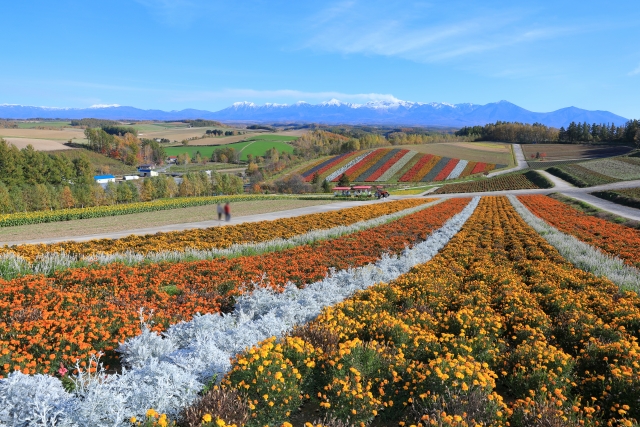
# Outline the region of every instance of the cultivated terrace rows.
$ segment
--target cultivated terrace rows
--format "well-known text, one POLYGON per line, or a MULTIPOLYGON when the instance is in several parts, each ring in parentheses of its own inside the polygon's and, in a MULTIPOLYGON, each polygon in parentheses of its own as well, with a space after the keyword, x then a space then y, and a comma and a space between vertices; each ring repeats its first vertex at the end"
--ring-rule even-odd
MULTIPOLYGON (((64 269, 48 275, 27 275, 0 282, 0 425, 113 426, 141 425, 228 426, 504 426, 634 426, 640 414, 640 296, 613 276, 589 274, 601 261, 622 263, 627 278, 640 284, 638 230, 587 216, 547 196, 454 198, 436 203, 425 199, 365 206, 293 220, 198 232, 168 233, 147 245, 136 237, 118 242, 92 242, 74 248, 77 254, 130 250, 148 254, 167 244, 173 250, 226 247, 234 243, 251 244, 351 226, 338 234, 301 241, 281 249, 209 259, 134 264, 100 263, 64 269), (563 258, 572 246, 586 246, 597 255, 578 262, 573 257, 563 258), (535 231, 534 221, 542 222, 556 240, 535 231)), ((63 248, 42 246, 36 250, 11 248, 12 253, 31 259, 63 248)), ((407 153, 389 151, 374 162, 403 158, 407 153)))

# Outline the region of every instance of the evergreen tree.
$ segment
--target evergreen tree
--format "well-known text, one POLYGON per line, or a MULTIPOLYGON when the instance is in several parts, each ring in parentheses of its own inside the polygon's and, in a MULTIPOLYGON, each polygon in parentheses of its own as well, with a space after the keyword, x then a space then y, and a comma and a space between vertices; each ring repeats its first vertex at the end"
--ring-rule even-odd
POLYGON ((338 186, 341 187, 346 187, 350 186, 350 181, 347 175, 343 173, 340 177, 338 181, 338 186))

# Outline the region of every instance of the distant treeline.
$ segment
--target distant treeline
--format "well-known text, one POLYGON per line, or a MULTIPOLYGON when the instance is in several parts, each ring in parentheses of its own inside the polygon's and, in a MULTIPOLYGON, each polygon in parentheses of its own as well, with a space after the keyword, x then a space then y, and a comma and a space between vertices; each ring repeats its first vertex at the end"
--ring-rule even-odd
POLYGON ((276 128, 269 126, 265 125, 261 125, 255 124, 257 125, 253 125, 247 126, 247 129, 254 130, 261 130, 276 131, 276 128))
POLYGON ((182 120, 183 123, 187 123, 191 125, 193 127, 227 127, 227 126, 218 121, 210 120, 197 119, 195 120, 182 120))
POLYGON ((559 131, 558 138, 559 142, 566 142, 570 143, 581 142, 623 142, 640 145, 640 120, 631 120, 622 126, 616 126, 613 124, 595 124, 590 125, 586 122, 581 124, 573 122, 565 129, 563 126, 559 131))
POLYGON ((539 123, 529 124, 514 122, 504 122, 498 121, 494 124, 489 124, 481 126, 464 127, 455 132, 456 135, 471 138, 476 141, 492 141, 526 143, 543 143, 548 142, 571 143, 620 142, 640 145, 640 120, 631 120, 621 127, 613 124, 592 124, 571 122, 567 129, 562 126, 559 130, 539 123))
POLYGON ((116 126, 120 124, 117 121, 100 119, 88 118, 77 120, 71 120, 71 126, 79 126, 91 128, 99 128, 103 126, 116 126))

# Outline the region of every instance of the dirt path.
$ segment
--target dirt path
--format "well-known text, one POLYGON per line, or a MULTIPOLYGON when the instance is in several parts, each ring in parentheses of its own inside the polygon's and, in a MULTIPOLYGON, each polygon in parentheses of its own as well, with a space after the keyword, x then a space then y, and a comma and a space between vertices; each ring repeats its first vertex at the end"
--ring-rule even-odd
POLYGON ((520 144, 513 144, 513 148, 517 163, 517 165, 513 168, 508 169, 495 172, 488 174, 487 177, 492 177, 520 170, 526 169, 529 167, 525 157, 524 153, 520 144))

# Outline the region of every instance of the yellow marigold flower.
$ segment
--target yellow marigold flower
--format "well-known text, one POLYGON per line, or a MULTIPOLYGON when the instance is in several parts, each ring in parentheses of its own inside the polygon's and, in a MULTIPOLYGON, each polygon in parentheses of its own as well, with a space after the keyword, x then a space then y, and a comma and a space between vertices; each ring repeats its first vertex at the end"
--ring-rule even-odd
POLYGON ((137 420, 135 416, 134 416, 130 418, 130 422, 133 424, 136 423, 137 420))
POLYGON ((157 416, 157 412, 153 409, 149 409, 148 411, 147 409, 146 416, 149 417, 153 417, 157 416))
POLYGON ((212 417, 211 415, 207 413, 202 418, 203 422, 208 423, 212 421, 212 417))

